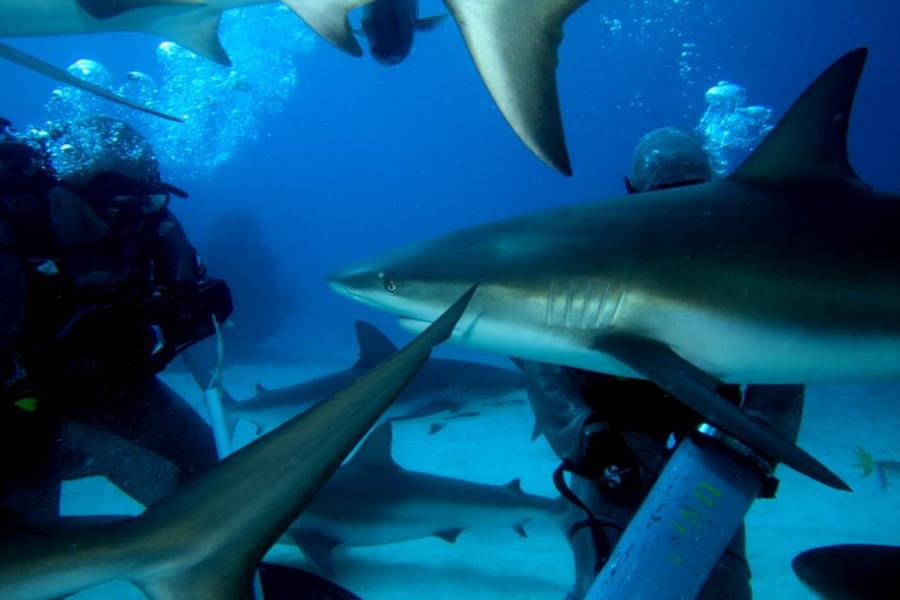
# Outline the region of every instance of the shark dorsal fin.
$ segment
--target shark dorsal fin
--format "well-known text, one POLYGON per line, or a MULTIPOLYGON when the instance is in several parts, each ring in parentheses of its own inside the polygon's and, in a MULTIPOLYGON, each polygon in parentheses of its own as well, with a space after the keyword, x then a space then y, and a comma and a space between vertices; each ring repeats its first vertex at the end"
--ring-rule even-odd
POLYGON ((867 48, 861 48, 846 54, 819 76, 790 108, 773 130, 743 164, 730 176, 731 180, 754 183, 773 184, 784 182, 804 183, 838 181, 858 181, 858 177, 849 162, 847 148, 847 137, 850 114, 857 87, 867 56, 867 48))
POLYGON ((390 356, 397 352, 397 347, 388 339, 386 335, 374 326, 364 321, 358 321, 355 323, 359 350, 359 358, 352 368, 373 368, 382 362, 390 356))
POLYGON ((521 482, 520 478, 516 478, 504 485, 505 489, 516 494, 520 494, 520 495, 524 494, 524 493, 521 487, 521 482))
POLYGON ((260 383, 257 382, 255 385, 255 390, 257 395, 261 395, 269 392, 269 390, 260 383))
POLYGON ((484 82, 506 120, 528 148, 544 161, 564 174, 571 175, 572 171, 565 140, 557 88, 556 71, 558 63, 557 51, 563 37, 563 23, 585 0, 443 0, 455 19, 484 82))
POLYGON ((386 422, 376 427, 364 441, 349 463, 351 466, 367 469, 397 469, 401 468, 394 461, 391 454, 392 440, 392 428, 390 423, 386 422))

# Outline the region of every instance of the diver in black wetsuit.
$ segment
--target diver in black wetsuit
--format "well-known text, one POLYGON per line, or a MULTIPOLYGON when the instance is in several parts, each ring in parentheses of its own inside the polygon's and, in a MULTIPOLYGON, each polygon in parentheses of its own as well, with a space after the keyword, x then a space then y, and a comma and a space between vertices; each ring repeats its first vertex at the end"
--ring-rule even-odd
POLYGON ((51 165, 49 150, 41 142, 17 135, 6 121, 0 123, 0 376, 0 528, 48 526, 57 520, 61 479, 103 474, 145 505, 152 503, 176 484, 213 464, 217 458, 209 427, 185 402, 155 377, 179 351, 213 333, 212 315, 223 321, 231 312, 230 294, 223 281, 209 278, 179 223, 167 207, 170 196, 187 196, 183 191, 161 181, 157 161, 147 141, 128 125, 105 116, 71 123, 56 133, 73 143, 56 146, 69 166, 60 175, 51 165))
MULTIPOLYGON (((666 464, 676 441, 696 430, 702 419, 654 383, 535 362, 520 362, 528 380, 528 394, 539 428, 563 463, 556 476, 557 484, 573 503, 570 512, 570 541, 575 559, 576 582, 568 598, 582 599, 666 464), (567 490, 561 472, 571 472, 571 484, 567 490)), ((624 180, 630 194, 706 182, 713 177, 708 158, 698 139, 676 129, 668 128, 649 133, 636 146, 632 176, 624 180)), ((720 391, 787 438, 796 439, 800 423, 804 392, 803 386, 749 386, 743 391, 736 385, 720 391)), ((751 596, 749 565, 746 558, 744 530, 741 526, 713 569, 699 597, 704 600, 748 600, 751 596)), ((759 473, 769 484, 764 493, 774 494, 772 473, 759 473)))

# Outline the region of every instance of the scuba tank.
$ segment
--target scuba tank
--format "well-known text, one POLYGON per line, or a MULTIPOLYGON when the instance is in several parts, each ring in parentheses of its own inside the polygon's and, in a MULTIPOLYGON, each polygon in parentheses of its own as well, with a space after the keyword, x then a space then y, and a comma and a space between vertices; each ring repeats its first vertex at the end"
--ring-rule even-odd
POLYGON ((774 493, 771 463, 743 443, 707 424, 701 424, 697 435, 684 437, 625 531, 586 596, 585 600, 694 600, 738 530, 755 497, 774 493))

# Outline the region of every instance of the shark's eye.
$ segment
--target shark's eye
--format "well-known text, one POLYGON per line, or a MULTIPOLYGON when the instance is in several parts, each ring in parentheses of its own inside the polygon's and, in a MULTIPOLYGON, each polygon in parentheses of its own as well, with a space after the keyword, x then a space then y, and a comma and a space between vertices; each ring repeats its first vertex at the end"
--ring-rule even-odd
POLYGON ((387 292, 391 294, 396 294, 398 287, 395 281, 389 279, 384 282, 384 287, 387 292))

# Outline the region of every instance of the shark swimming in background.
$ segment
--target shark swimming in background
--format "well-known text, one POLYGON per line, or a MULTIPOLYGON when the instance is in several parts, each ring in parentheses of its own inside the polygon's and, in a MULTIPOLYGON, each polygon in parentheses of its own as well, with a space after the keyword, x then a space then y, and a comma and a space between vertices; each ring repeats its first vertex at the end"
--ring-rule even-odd
MULTIPOLYGON (((521 372, 473 362, 448 359, 431 358, 423 367, 419 375, 400 395, 385 414, 385 418, 399 420, 425 418, 449 411, 450 416, 476 416, 486 402, 502 402, 504 397, 524 390, 525 379, 521 372)), ((253 424, 261 434, 271 430, 355 381, 397 352, 396 346, 378 329, 366 322, 356 322, 356 329, 359 346, 359 358, 350 368, 291 386, 269 390, 258 385, 255 397, 238 401, 225 392, 222 397, 222 406, 228 432, 230 438, 238 421, 245 420, 253 424)), ((209 379, 208 372, 201 367, 196 354, 185 354, 186 359, 197 383, 204 390, 209 379)), ((432 430, 441 428, 443 423, 432 424, 432 430)))
POLYGON ((363 8, 363 16, 361 20, 361 30, 368 41, 371 55, 379 63, 390 66, 398 64, 404 60, 411 51, 416 31, 427 31, 435 27, 445 20, 446 14, 422 19, 418 17, 419 0, 374 0, 363 8))
POLYGON ((34 600, 61 597, 118 579, 132 582, 152 600, 248 600, 254 597, 252 575, 269 548, 275 543, 427 359, 433 346, 448 338, 475 291, 474 285, 447 309, 442 318, 403 349, 348 388, 235 453, 132 520, 87 531, 52 536, 0 537, 0 598, 7 600, 34 600))
MULTIPOLYGON (((572 170, 566 146, 556 81, 557 53, 565 20, 588 0, 442 0, 456 22, 483 81, 505 119, 523 142, 536 156, 563 174, 571 175, 572 170)), ((220 64, 229 65, 230 61, 217 36, 222 10, 266 3, 274 0, 54 0, 3 0, 0 4, 0 37, 25 37, 123 32, 147 32, 167 39, 220 64)), ((317 33, 336 47, 353 56, 361 56, 363 52, 350 27, 348 13, 373 0, 279 0, 289 7, 317 33)), ((5 46, 0 48, 0 56, 58 79, 66 73, 62 70, 52 70, 38 60, 5 46)), ((404 0, 379 0, 384 6, 369 13, 369 25, 374 34, 377 23, 383 23, 384 8, 403 8, 406 14, 411 3, 404 0)), ((99 90, 71 81, 66 82, 93 93, 99 90)), ((426 20, 420 25, 435 24, 426 20)))
POLYGON ((452 338, 459 343, 515 357, 654 381, 709 421, 774 459, 835 488, 849 489, 843 481, 807 453, 743 413, 717 392, 721 384, 803 384, 900 380, 900 195, 875 191, 858 178, 847 157, 847 134, 852 104, 868 51, 860 48, 839 59, 804 92, 750 157, 730 176, 709 183, 566 206, 478 226, 415 244, 363 261, 331 276, 332 288, 348 297, 398 315, 414 330, 433 320, 447 300, 477 280, 480 290, 452 338))
POLYGON ((523 525, 536 518, 560 519, 566 506, 566 502, 523 492, 518 480, 497 486, 406 470, 393 461, 391 454, 392 425, 385 422, 374 430, 349 462, 342 466, 309 505, 302 516, 291 525, 287 535, 324 574, 335 575, 331 551, 340 546, 372 546, 435 536, 453 544, 465 529, 493 526, 510 527, 523 537, 527 536, 523 525))

